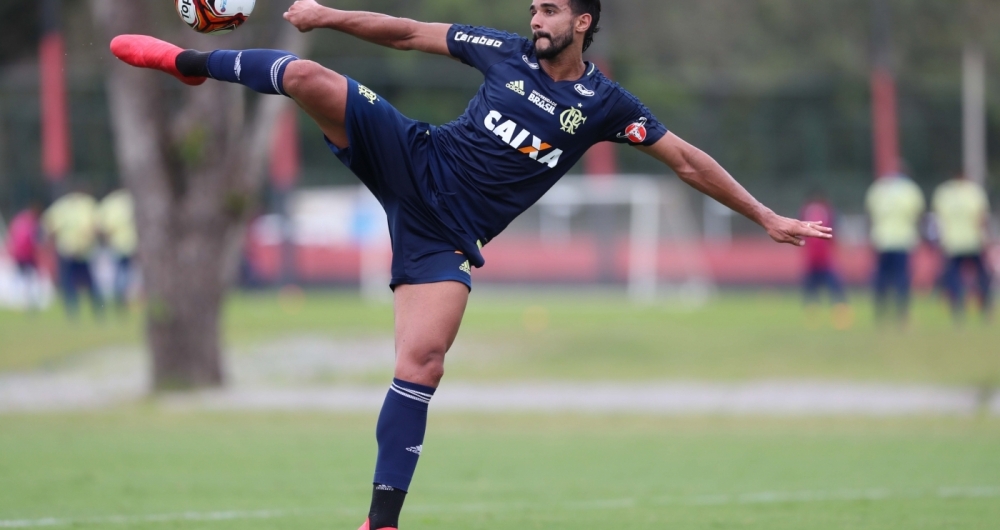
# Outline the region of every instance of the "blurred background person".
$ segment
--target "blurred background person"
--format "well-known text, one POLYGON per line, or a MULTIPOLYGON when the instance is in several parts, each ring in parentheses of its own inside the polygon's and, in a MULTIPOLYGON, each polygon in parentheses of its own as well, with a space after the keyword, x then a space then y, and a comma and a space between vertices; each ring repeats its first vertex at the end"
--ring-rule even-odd
POLYGON ((98 230, 112 253, 114 262, 113 294, 117 307, 121 312, 127 309, 129 289, 132 283, 133 260, 136 252, 138 240, 134 219, 133 201, 129 192, 123 189, 119 189, 107 195, 101 202, 97 210, 98 230))
POLYGON ((963 269, 971 269, 976 277, 977 294, 985 317, 989 316, 992 308, 991 283, 990 273, 986 265, 985 250, 987 245, 990 210, 988 199, 983 187, 959 173, 936 188, 932 200, 932 209, 937 221, 940 245, 944 259, 944 274, 943 281, 955 320, 959 321, 963 318, 966 306, 963 269))
POLYGON ((868 188, 865 202, 871 225, 870 238, 873 247, 877 254, 877 262, 874 283, 875 318, 880 321, 885 318, 890 291, 895 291, 896 317, 900 323, 907 323, 909 313, 911 280, 910 255, 920 242, 919 225, 927 204, 920 188, 905 174, 900 173, 879 178, 868 188))
POLYGON ((16 266, 23 293, 25 303, 29 310, 36 310, 41 308, 41 283, 39 275, 39 239, 41 235, 39 220, 41 205, 35 203, 18 213, 11 221, 7 242, 7 249, 16 266))
MULTIPOLYGON (((835 328, 843 330, 850 328, 853 323, 853 312, 848 304, 843 284, 835 262, 835 244, 833 240, 807 240, 804 247, 806 270, 803 286, 804 299, 810 320, 816 320, 817 306, 823 289, 827 290, 834 309, 833 320, 835 328)), ((820 222, 827 226, 835 228, 836 214, 824 191, 820 189, 814 189, 802 210, 800 218, 813 222, 820 222)))
POLYGON ((94 282, 90 261, 98 242, 97 217, 97 204, 93 197, 85 193, 77 191, 68 193, 53 203, 42 216, 42 225, 47 236, 54 244, 58 259, 58 283, 68 316, 74 319, 79 313, 78 288, 83 287, 87 291, 95 316, 100 316, 103 312, 103 302, 94 282))

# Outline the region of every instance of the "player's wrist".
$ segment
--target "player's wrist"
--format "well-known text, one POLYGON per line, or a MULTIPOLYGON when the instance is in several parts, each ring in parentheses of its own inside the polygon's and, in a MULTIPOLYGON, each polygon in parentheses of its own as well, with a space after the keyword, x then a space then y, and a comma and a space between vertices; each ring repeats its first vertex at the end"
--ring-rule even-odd
POLYGON ((776 220, 780 217, 772 210, 762 205, 758 205, 754 214, 752 220, 762 227, 767 228, 773 225, 776 220))
POLYGON ((344 11, 324 6, 317 11, 316 16, 316 25, 315 29, 326 29, 339 30, 346 17, 344 11))

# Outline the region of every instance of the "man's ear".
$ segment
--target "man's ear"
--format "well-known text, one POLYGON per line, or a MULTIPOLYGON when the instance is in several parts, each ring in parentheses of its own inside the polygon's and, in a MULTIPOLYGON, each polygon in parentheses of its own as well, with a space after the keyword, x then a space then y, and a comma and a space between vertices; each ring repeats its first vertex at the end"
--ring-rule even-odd
POLYGON ((576 31, 583 33, 589 30, 593 21, 593 16, 589 13, 584 13, 577 18, 576 25, 576 31))

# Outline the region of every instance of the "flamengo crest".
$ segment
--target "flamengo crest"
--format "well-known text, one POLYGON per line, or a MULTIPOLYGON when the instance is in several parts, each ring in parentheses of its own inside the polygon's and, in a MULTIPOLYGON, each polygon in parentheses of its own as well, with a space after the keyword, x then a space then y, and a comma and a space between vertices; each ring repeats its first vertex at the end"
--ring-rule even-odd
POLYGON ((579 109, 574 108, 570 108, 560 114, 560 120, 562 127, 561 131, 575 135, 576 131, 587 119, 579 109))

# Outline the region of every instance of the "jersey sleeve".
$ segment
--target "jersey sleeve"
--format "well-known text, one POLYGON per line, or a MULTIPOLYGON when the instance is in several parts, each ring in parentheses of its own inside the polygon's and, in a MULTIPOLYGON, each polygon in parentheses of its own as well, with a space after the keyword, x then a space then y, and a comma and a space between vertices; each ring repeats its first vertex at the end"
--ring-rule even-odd
POLYGON ((654 144, 667 134, 668 130, 636 97, 618 85, 615 85, 616 97, 609 112, 603 140, 624 144, 650 146, 654 144))
POLYGON ((455 24, 449 29, 447 41, 450 54, 464 63, 475 68, 484 73, 492 66, 520 52, 526 39, 514 34, 490 28, 455 24))

